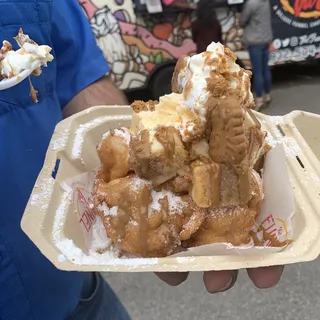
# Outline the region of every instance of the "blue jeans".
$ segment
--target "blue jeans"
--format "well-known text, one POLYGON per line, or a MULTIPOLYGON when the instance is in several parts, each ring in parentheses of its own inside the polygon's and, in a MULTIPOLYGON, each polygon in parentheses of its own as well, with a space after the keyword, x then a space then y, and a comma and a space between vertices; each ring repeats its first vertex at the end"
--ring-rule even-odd
POLYGON ((86 298, 81 298, 77 307, 67 319, 68 320, 129 320, 131 319, 124 307, 119 300, 116 295, 99 273, 94 273, 91 278, 93 282, 90 283, 86 283, 87 288, 86 289, 86 298), (91 295, 87 295, 88 291, 91 295))
POLYGON ((268 64, 269 60, 269 45, 257 45, 253 46, 249 46, 248 50, 249 52, 252 67, 253 75, 254 87, 255 93, 257 98, 261 98, 263 96, 263 92, 269 94, 271 90, 271 72, 268 64))

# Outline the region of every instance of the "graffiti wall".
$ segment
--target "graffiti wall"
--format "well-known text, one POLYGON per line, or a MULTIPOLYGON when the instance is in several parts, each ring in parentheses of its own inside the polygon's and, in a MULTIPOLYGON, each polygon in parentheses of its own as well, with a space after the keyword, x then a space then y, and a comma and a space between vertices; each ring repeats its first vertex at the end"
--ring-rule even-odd
MULTIPOLYGON (((191 38, 191 17, 190 13, 182 12, 171 14, 163 14, 159 17, 154 15, 149 15, 143 17, 135 14, 131 0, 78 0, 82 7, 90 23, 98 44, 102 50, 111 68, 111 76, 119 88, 123 90, 137 88, 143 86, 146 81, 148 75, 156 66, 161 64, 166 61, 179 58, 183 54, 192 55, 195 51, 195 45, 191 38)), ((241 41, 242 31, 239 26, 234 12, 227 8, 221 8, 216 11, 221 22, 226 44, 233 50, 239 51, 239 57, 244 60, 248 60, 246 52, 242 50, 242 45, 241 41)))

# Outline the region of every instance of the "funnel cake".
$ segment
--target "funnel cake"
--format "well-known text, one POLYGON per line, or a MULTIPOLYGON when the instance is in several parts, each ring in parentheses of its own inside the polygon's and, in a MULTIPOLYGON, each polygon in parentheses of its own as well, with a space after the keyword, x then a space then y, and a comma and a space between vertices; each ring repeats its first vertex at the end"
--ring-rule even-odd
POLYGON ((176 66, 172 81, 172 93, 159 98, 159 101, 136 101, 131 106, 133 110, 131 129, 120 128, 107 132, 98 146, 98 153, 101 165, 95 184, 95 207, 104 222, 107 233, 113 243, 124 253, 145 257, 160 257, 168 255, 178 250, 181 243, 191 246, 195 246, 217 242, 226 242, 235 245, 245 244, 251 241, 250 232, 254 224, 264 197, 261 179, 259 173, 262 168, 265 154, 270 148, 265 142, 266 133, 261 130, 260 124, 250 109, 253 104, 253 98, 250 89, 250 81, 251 73, 242 69, 235 63, 236 57, 231 51, 219 43, 212 43, 205 52, 191 57, 181 56, 176 66))
POLYGON ((151 180, 156 186, 171 178, 176 176, 179 169, 185 165, 188 161, 188 154, 181 140, 180 133, 173 127, 168 126, 168 127, 163 126, 156 129, 154 134, 147 130, 142 130, 137 136, 133 137, 131 144, 131 151, 130 164, 139 176, 151 180))
POLYGON ((226 242, 235 245, 239 245, 249 243, 251 240, 249 233, 253 226, 260 209, 263 199, 262 182, 258 173, 253 170, 250 181, 251 189, 251 195, 250 200, 245 206, 235 205, 240 202, 236 190, 238 188, 233 188, 232 179, 227 179, 231 176, 224 180, 228 185, 221 188, 224 192, 224 200, 227 205, 216 208, 211 208, 207 210, 206 219, 197 232, 192 237, 188 243, 191 246, 196 246, 219 242, 226 242))
POLYGON ((97 149, 99 158, 101 163, 101 174, 103 174, 103 177, 106 182, 123 177, 127 175, 129 171, 129 153, 130 149, 129 146, 131 139, 128 129, 124 128, 119 129, 111 130, 104 135, 101 142, 99 144, 97 149))
POLYGON ((203 222, 205 217, 205 212, 195 206, 192 200, 189 196, 182 197, 176 196, 169 191, 162 191, 158 192, 153 189, 151 183, 132 174, 123 178, 113 180, 107 184, 102 178, 96 185, 96 208, 103 220, 108 235, 113 243, 117 244, 121 251, 138 256, 161 257, 171 254, 183 240, 189 239, 192 234, 197 231, 203 222))

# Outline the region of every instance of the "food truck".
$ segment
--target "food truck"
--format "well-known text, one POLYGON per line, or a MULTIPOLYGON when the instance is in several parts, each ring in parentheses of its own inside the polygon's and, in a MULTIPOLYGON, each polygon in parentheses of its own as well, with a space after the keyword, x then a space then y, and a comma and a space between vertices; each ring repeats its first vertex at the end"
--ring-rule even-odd
MULTIPOLYGON (((171 5, 167 6, 159 0, 78 0, 84 11, 90 23, 98 44, 102 50, 111 68, 110 75, 119 88, 126 93, 130 101, 136 99, 155 99, 164 94, 170 92, 170 83, 176 60, 183 54, 193 55, 196 48, 191 36, 191 22, 194 17, 197 0, 185 0, 186 6, 182 8, 171 5)), ((320 7, 320 0, 270 0, 274 35, 274 40, 270 47, 270 64, 274 65, 316 58, 320 57, 320 7)), ((239 63, 246 68, 250 68, 249 56, 242 42, 243 31, 240 27, 237 14, 243 0, 213 0, 216 4, 216 11, 222 27, 224 44, 236 53, 239 63)))

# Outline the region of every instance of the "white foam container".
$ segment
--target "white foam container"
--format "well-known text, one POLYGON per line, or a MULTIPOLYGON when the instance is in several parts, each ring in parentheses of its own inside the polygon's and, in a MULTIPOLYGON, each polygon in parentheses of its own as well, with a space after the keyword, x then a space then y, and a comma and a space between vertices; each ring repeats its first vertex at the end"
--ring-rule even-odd
MULTIPOLYGON (((283 117, 272 117, 256 113, 264 128, 275 140, 279 138, 280 132, 286 136, 281 141, 290 149, 294 143, 295 148, 300 150, 299 155, 286 153, 287 166, 294 194, 296 210, 293 220, 293 242, 280 252, 260 255, 226 255, 182 257, 170 257, 155 259, 150 264, 148 259, 136 265, 128 264, 116 264, 80 265, 66 259, 61 259, 61 253, 53 241, 53 226, 57 213, 61 214, 61 205, 64 192, 60 186, 60 182, 98 167, 99 161, 96 151, 96 145, 100 140, 103 133, 110 129, 130 125, 132 111, 130 107, 124 106, 97 106, 84 111, 62 121, 56 128, 47 152, 45 163, 39 175, 21 222, 22 229, 48 259, 59 269, 81 271, 142 272, 227 270, 287 264, 313 260, 317 258, 320 252, 320 116, 302 111, 295 111, 283 117), (51 177, 58 158, 60 163, 55 179, 51 177)), ((86 251, 84 238, 71 204, 63 207, 65 218, 61 227, 65 236, 71 239, 81 250, 86 251)))

